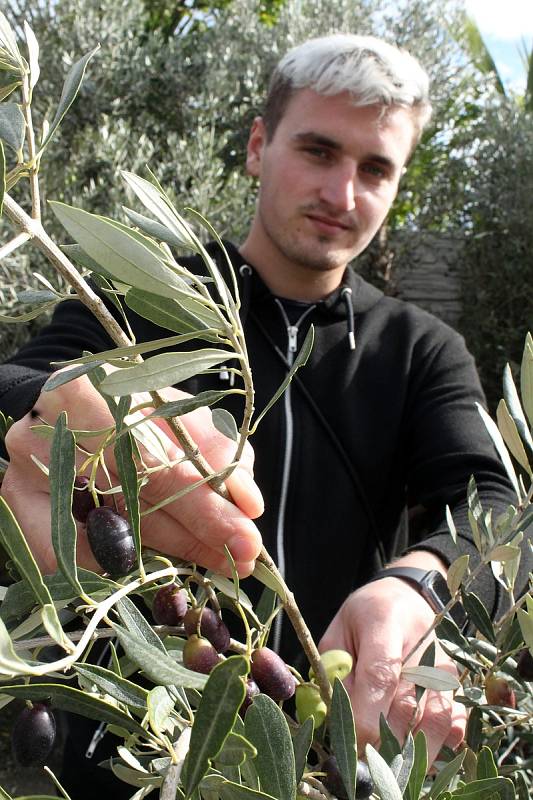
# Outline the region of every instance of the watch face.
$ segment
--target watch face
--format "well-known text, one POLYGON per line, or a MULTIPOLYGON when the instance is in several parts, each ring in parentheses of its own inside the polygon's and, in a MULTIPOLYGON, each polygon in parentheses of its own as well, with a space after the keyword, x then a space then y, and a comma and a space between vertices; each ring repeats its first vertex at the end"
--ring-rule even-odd
MULTIPOLYGON (((443 609, 451 599, 451 595, 445 579, 438 571, 433 571, 426 576, 425 587, 427 599, 433 606, 434 610, 439 611, 443 609)), ((459 628, 463 627, 467 620, 463 607, 459 603, 455 603, 450 610, 448 615, 459 628)))
POLYGON ((432 592, 440 602, 441 606, 442 607, 448 603, 451 597, 450 592, 445 579, 439 572, 435 570, 428 575, 427 588, 431 590, 432 592))

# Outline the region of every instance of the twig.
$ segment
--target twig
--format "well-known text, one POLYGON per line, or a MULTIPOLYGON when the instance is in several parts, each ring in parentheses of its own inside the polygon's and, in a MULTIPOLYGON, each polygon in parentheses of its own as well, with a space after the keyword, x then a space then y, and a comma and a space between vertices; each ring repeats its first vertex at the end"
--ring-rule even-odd
POLYGON ((0 260, 4 259, 13 252, 20 246, 30 239, 30 234, 25 232, 21 232, 8 242, 0 248, 0 260))

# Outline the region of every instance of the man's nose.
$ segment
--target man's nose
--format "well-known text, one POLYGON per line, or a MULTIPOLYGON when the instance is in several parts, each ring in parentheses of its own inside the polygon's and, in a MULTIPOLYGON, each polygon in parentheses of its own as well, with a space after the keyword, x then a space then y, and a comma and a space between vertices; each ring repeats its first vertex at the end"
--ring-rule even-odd
POLYGON ((358 187, 357 167, 351 164, 337 166, 328 172, 321 187, 320 199, 332 208, 341 212, 349 212, 355 210, 358 187))

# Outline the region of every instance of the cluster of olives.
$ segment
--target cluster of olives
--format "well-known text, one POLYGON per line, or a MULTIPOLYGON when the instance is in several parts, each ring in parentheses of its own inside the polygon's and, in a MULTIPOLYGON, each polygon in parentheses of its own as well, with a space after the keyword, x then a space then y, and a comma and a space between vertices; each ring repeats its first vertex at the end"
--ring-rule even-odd
MULTIPOLYGON (((219 613, 206 606, 188 606, 188 591, 173 583, 159 588, 153 599, 152 614, 156 624, 174 627, 183 625, 187 638, 183 650, 183 663, 186 668, 207 675, 218 664, 230 645, 230 633, 219 613)), ((75 519, 85 525, 89 543, 96 561, 107 572, 113 575, 124 575, 132 569, 136 560, 134 541, 128 521, 109 507, 95 505, 92 495, 88 490, 88 478, 76 477, 72 508, 75 519)), ((321 696, 314 672, 310 669, 308 682, 298 684, 292 672, 278 654, 264 645, 252 651, 250 674, 246 683, 246 694, 240 710, 242 715, 260 692, 266 694, 276 702, 283 702, 295 695, 296 714, 300 724, 312 716, 316 730, 325 722, 327 707, 321 696)), ((323 654, 321 659, 331 685, 337 677, 342 681, 352 669, 352 657, 343 650, 332 650, 323 654)), ((347 797, 335 757, 330 755, 321 765, 326 787, 339 798, 347 797)), ((356 798, 366 798, 371 794, 373 787, 366 763, 358 762, 356 798)))
POLYGON ((39 766, 44 764, 54 745, 56 734, 56 724, 54 715, 46 702, 37 702, 30 706, 26 706, 20 713, 15 721, 12 731, 11 737, 13 754, 16 761, 21 767, 39 766))

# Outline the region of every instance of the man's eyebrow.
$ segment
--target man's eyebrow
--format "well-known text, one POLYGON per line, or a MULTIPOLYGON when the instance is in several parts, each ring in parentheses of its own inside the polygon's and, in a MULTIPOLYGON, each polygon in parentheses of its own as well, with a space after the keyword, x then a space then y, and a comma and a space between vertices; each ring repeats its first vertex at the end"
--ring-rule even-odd
POLYGON ((307 132, 296 133, 293 138, 296 141, 300 143, 307 143, 324 146, 334 150, 340 150, 341 146, 340 143, 324 135, 311 131, 307 132))
MULTIPOLYGON (((312 144, 316 146, 323 146, 335 151, 343 150, 341 144, 337 141, 327 136, 311 131, 294 134, 293 139, 297 142, 303 144, 312 144)), ((376 153, 369 153, 365 158, 366 161, 370 161, 381 165, 391 170, 395 170, 398 166, 393 160, 386 156, 376 153)))

